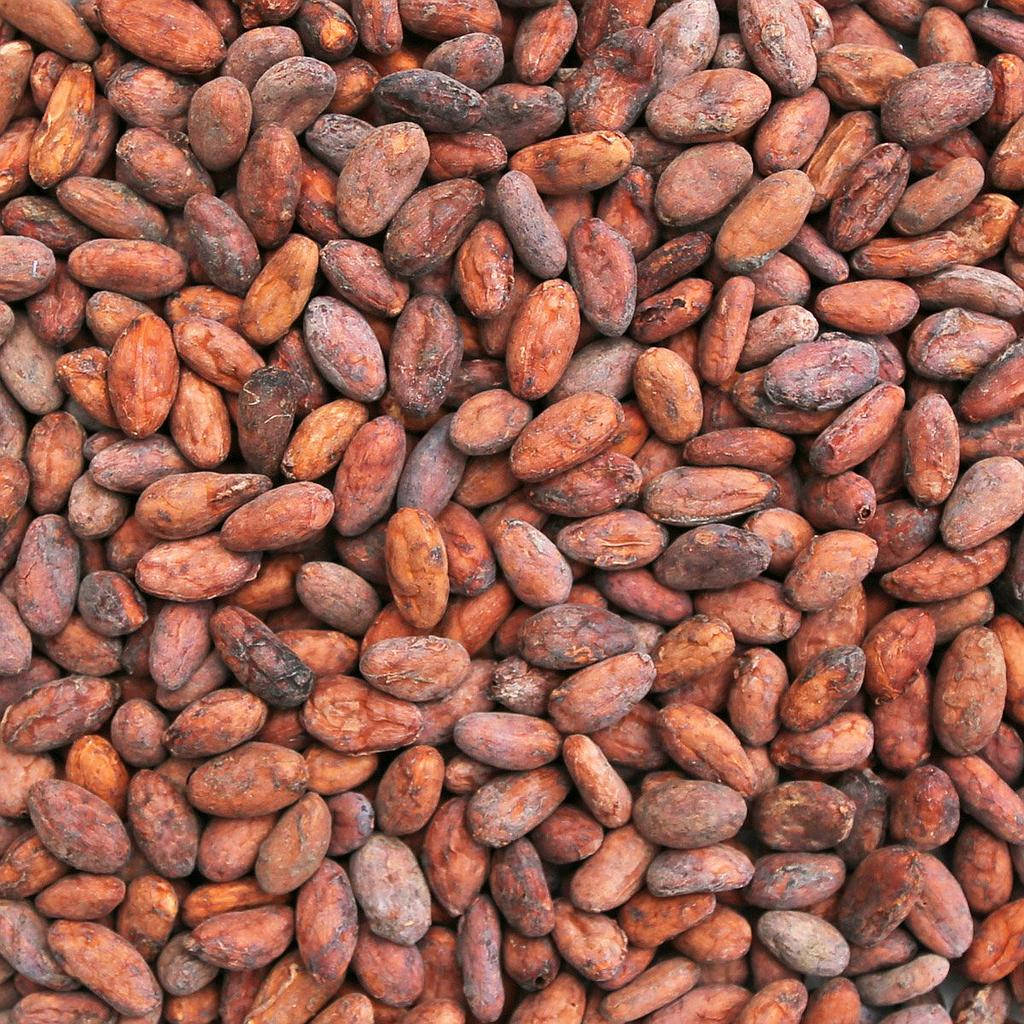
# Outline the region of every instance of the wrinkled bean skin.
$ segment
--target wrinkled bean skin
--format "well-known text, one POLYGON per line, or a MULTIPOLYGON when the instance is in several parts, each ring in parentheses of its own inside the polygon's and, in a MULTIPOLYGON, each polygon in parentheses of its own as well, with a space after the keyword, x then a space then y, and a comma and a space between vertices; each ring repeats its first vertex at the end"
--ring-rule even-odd
POLYGON ((1024 1006, 1024 341, 1024 0, 7 0, 0 0, 0 1024, 1004 1024, 1024 1006))

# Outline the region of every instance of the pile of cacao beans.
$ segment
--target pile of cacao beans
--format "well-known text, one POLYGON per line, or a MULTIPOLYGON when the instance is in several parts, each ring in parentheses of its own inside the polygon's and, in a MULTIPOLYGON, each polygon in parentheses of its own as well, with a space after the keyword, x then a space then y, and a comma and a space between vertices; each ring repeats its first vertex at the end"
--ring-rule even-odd
POLYGON ((1012 0, 434 0, 0 0, 0 1024, 1004 1024, 1024 996, 1024 342, 1024 1, 1012 0))

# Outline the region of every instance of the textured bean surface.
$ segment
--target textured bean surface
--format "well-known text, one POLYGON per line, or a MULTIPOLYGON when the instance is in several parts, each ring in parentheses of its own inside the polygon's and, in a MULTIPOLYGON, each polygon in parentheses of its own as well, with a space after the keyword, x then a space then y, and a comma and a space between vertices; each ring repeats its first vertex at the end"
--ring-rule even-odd
POLYGON ((24 0, 0 0, 0 1024, 1001 1024, 1024 1015, 1024 251, 1024 0, 24 0))

